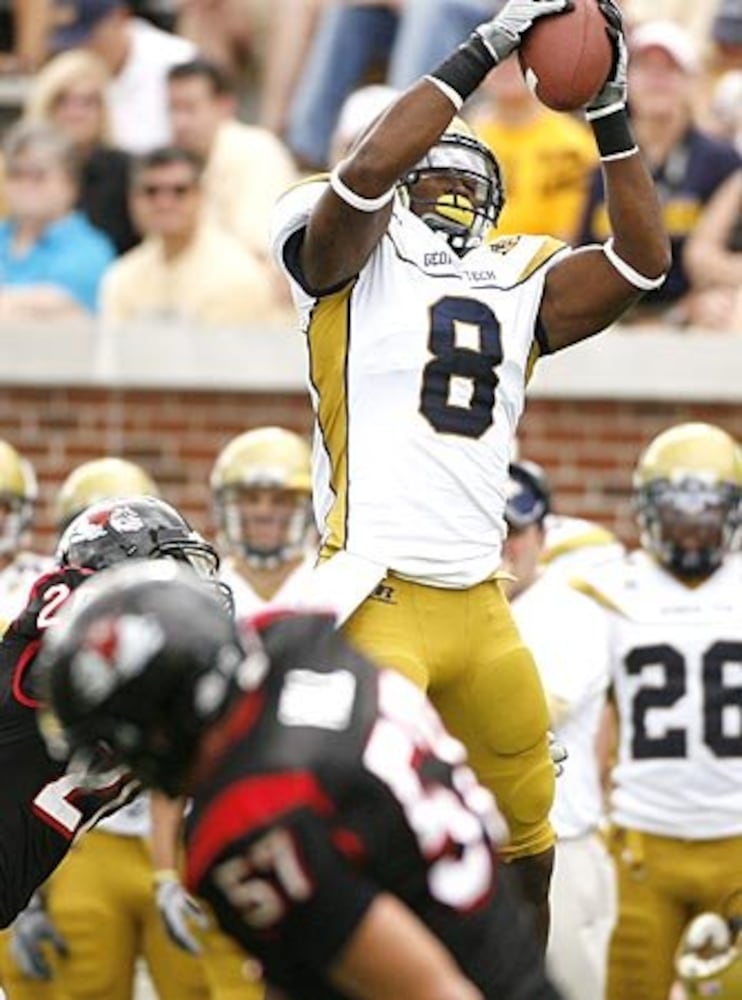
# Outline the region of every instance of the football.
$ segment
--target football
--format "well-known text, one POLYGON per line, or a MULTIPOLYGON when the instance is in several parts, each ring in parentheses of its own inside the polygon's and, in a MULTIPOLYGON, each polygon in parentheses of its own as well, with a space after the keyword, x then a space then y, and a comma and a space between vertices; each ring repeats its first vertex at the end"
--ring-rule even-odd
POLYGON ((612 66, 613 52, 606 30, 607 26, 595 0, 574 0, 574 9, 567 13, 545 17, 537 21, 527 33, 518 53, 522 71, 529 87, 542 103, 557 111, 573 111, 583 106, 591 100, 607 80, 612 66))

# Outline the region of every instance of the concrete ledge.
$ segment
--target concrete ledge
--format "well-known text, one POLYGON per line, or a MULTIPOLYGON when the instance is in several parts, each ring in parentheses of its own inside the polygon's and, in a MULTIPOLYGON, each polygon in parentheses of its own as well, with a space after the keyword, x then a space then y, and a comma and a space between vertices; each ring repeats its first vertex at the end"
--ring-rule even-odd
POLYGON ((594 398, 729 402, 742 401, 742 335, 731 333, 713 333, 702 331, 668 331, 659 329, 625 327, 593 338, 552 357, 545 358, 537 365, 529 390, 529 395, 551 398, 594 398))
MULTIPOLYGON (((68 327, 41 325, 0 329, 0 385, 81 386, 120 388, 171 388, 260 392, 304 390, 306 361, 302 336, 290 328, 206 331, 153 325, 105 333, 92 324, 68 327)), ((618 328, 538 363, 528 394, 540 398, 618 399, 727 402, 742 401, 742 337, 733 333, 671 332, 655 328, 618 328)))

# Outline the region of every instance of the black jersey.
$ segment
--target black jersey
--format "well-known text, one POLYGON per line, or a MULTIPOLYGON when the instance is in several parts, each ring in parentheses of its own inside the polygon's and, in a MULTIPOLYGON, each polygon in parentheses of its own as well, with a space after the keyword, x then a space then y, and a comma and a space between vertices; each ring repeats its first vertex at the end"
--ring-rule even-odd
POLYGON ((68 567, 42 576, 32 588, 26 608, 9 627, 0 643, 0 927, 6 927, 27 903, 32 893, 43 883, 64 857, 76 835, 132 796, 131 782, 119 772, 100 775, 99 788, 93 790, 89 772, 52 759, 36 725, 38 704, 31 680, 32 666, 45 629, 54 625, 59 610, 71 593, 89 575, 88 571, 68 567))
POLYGON ((385 891, 398 897, 443 941, 467 975, 490 1000, 550 1000, 559 996, 545 979, 535 940, 510 895, 504 866, 498 866, 495 842, 505 829, 490 793, 481 787, 465 763, 463 747, 448 734, 424 694, 395 672, 378 670, 340 639, 326 620, 316 617, 275 620, 263 634, 272 666, 253 692, 245 696, 205 741, 196 772, 193 807, 187 822, 188 885, 211 903, 221 926, 262 962, 267 979, 296 998, 327 1000, 338 996, 325 975, 377 895, 385 891))

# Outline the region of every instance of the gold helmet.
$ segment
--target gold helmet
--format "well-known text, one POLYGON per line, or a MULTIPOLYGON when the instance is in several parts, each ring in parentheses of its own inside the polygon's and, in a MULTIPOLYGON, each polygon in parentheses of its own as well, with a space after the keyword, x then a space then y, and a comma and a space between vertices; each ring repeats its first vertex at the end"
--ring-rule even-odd
POLYGON ((731 915, 733 903, 742 899, 742 890, 738 890, 730 896, 722 907, 722 913, 708 912, 696 916, 688 925, 683 935, 675 957, 675 967, 678 978, 683 986, 687 1000, 696 1000, 700 998, 713 998, 717 1000, 740 1000, 742 996, 742 914, 731 915))
POLYGON ((737 542, 742 516, 742 451, 737 443, 727 432, 711 424, 696 422, 677 425, 658 435, 643 452, 634 475, 635 502, 643 547, 671 572, 684 579, 700 579, 715 571, 737 542))
POLYGON ((460 255, 482 243, 490 229, 496 224, 505 200, 502 178, 498 163, 489 148, 477 138, 474 132, 462 118, 455 117, 441 136, 419 163, 403 177, 400 183, 404 201, 430 228, 443 234, 453 251, 460 255), (426 197, 422 183, 437 178, 447 178, 450 190, 444 193, 437 189, 426 197))
POLYGON ((252 566, 267 567, 285 562, 299 555, 307 546, 312 524, 311 497, 311 455, 307 443, 297 434, 278 427, 264 427, 242 433, 227 444, 218 455, 211 474, 210 482, 221 539, 224 545, 245 558, 252 566), (263 491, 266 508, 257 509, 258 491, 263 491))
POLYGON ((116 457, 105 457, 86 462, 73 469, 64 481, 57 495, 55 507, 55 518, 58 531, 62 532, 73 519, 87 507, 100 501, 118 497, 142 495, 160 498, 160 492, 154 481, 146 471, 136 463, 116 457))
POLYGON ((8 555, 18 551, 23 533, 31 525, 37 494, 37 484, 33 468, 30 463, 19 454, 14 447, 4 440, 0 440, 0 555, 8 555))

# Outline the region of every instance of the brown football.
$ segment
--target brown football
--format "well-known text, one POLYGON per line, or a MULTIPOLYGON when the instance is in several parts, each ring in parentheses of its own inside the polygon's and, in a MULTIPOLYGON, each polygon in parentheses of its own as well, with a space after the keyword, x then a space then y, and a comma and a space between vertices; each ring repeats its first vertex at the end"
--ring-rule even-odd
POLYGON ((606 22, 599 10, 596 0, 574 0, 574 9, 566 13, 544 17, 536 22, 526 35, 518 53, 522 71, 528 85, 542 103, 557 111, 573 111, 587 104, 602 87, 610 73, 613 56, 613 50, 606 32, 606 22))

